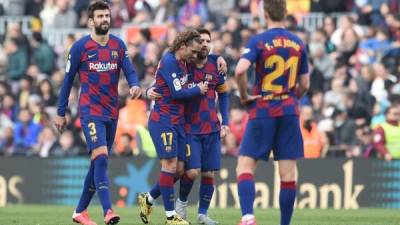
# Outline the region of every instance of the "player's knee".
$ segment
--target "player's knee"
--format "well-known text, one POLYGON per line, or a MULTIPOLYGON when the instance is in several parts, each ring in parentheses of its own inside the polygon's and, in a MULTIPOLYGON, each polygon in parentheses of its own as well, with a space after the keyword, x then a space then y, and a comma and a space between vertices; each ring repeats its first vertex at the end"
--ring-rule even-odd
POLYGON ((281 181, 294 181, 296 178, 296 174, 294 170, 292 171, 293 170, 289 170, 285 171, 280 171, 280 177, 281 181))
POLYGON ((162 170, 167 172, 175 174, 177 171, 177 163, 175 158, 175 160, 173 159, 163 159, 161 165, 162 163, 162 170))
POLYGON ((106 146, 101 146, 97 148, 96 148, 91 151, 91 160, 95 160, 97 158, 102 155, 106 155, 104 156, 108 157, 108 153, 107 148, 106 146))
POLYGON ((187 171, 186 172, 187 176, 193 180, 199 175, 200 171, 200 169, 192 169, 187 171))
POLYGON ((215 178, 215 172, 213 171, 209 171, 205 172, 202 172, 202 177, 215 178))

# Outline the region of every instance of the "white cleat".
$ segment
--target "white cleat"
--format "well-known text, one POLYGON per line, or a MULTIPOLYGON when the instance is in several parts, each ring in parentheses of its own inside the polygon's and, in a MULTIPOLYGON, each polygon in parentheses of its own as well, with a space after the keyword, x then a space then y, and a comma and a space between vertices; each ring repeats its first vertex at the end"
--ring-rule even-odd
POLYGON ((218 225, 219 223, 215 221, 208 217, 208 215, 203 214, 199 214, 197 219, 197 223, 200 225, 218 225))
POLYGON ((175 204, 175 210, 176 212, 181 218, 186 219, 187 217, 187 211, 188 201, 185 202, 181 201, 178 197, 175 204))

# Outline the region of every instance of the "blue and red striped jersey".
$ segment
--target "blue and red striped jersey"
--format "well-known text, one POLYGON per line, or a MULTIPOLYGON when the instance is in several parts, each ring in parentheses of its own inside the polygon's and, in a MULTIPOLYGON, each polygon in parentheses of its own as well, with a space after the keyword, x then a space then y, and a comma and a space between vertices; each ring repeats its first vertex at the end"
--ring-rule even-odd
POLYGON ((275 117, 287 115, 299 115, 299 102, 294 92, 295 87, 300 75, 304 75, 308 74, 308 65, 306 49, 302 41, 294 34, 282 28, 274 28, 253 37, 249 40, 243 53, 242 57, 256 64, 256 77, 255 84, 252 90, 252 95, 262 95, 262 97, 249 105, 249 119, 268 117, 275 117))
POLYGON ((168 51, 160 60, 155 76, 156 81, 155 86, 155 91, 161 94, 162 98, 155 101, 155 104, 150 115, 150 120, 162 123, 166 125, 177 124, 184 124, 184 103, 183 99, 192 97, 201 94, 200 89, 197 87, 188 89, 187 86, 189 73, 188 68, 185 62, 177 60, 174 53, 168 51))
POLYGON ((68 99, 75 75, 79 72, 79 78, 81 85, 79 101, 79 113, 80 117, 91 117, 110 118, 114 119, 118 118, 118 85, 120 70, 122 69, 130 87, 134 86, 138 86, 138 79, 132 64, 129 58, 126 47, 122 40, 114 35, 110 35, 108 42, 104 47, 92 39, 89 34, 74 43, 69 52, 64 81, 60 93, 58 108, 58 115, 63 116, 68 105, 68 99))
MULTIPOLYGON (((221 102, 221 94, 225 94, 227 99, 227 86, 225 82, 226 78, 226 74, 222 74, 217 71, 217 57, 213 56, 209 56, 207 62, 202 68, 198 68, 195 64, 190 64, 190 72, 188 88, 192 88, 199 82, 208 82, 208 91, 203 95, 194 97, 187 101, 185 105, 185 132, 193 134, 207 134, 219 131, 221 125, 218 116, 216 102, 217 92, 221 102)), ((220 108, 224 125, 228 125, 228 108, 226 104, 225 106, 220 108)))

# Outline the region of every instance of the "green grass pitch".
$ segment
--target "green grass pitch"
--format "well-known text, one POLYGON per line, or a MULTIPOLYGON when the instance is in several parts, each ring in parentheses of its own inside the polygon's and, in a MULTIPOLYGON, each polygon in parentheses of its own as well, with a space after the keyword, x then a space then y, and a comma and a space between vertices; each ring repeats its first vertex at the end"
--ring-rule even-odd
MULTIPOLYGON (((319 209, 317 210, 304 209, 300 210, 296 210, 293 217, 292 225, 400 225, 400 214, 398 209, 371 209, 349 210, 335 210, 331 209, 323 210, 319 209)), ((9 206, 0 208, 0 225, 70 225, 74 224, 71 219, 72 212, 75 208, 71 206, 60 206, 24 205, 22 206, 9 206)), ((236 225, 240 217, 240 209, 227 208, 229 209, 210 209, 209 213, 211 217, 218 220, 221 225, 236 225)), ((117 213, 121 215, 120 225, 141 225, 142 223, 138 215, 138 208, 134 207, 132 208, 115 208, 117 213)), ((258 225, 279 225, 279 211, 275 209, 255 210, 258 225)), ((150 224, 155 225, 163 225, 165 217, 161 206, 157 206, 153 212, 150 224)), ((104 224, 101 213, 101 208, 98 206, 92 206, 89 210, 92 217, 99 225, 104 224)), ((189 207, 189 221, 196 225, 196 209, 193 207, 189 207)))

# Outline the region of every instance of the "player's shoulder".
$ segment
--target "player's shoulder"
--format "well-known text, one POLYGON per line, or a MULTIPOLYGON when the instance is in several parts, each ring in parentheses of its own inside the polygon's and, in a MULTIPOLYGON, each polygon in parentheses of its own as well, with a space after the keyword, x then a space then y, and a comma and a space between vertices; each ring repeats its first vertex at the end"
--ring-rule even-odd
POLYGON ((176 62, 176 58, 174 54, 173 53, 168 51, 169 52, 167 52, 163 55, 161 59, 161 63, 164 64, 174 63, 176 62))
POLYGON ((86 35, 74 42, 71 48, 81 49, 84 48, 85 45, 90 41, 91 41, 90 35, 86 35))
POLYGON ((208 62, 216 64, 218 59, 220 56, 221 55, 213 54, 209 54, 207 58, 208 58, 208 62))
POLYGON ((110 37, 110 41, 113 41, 119 44, 119 46, 121 46, 125 45, 124 41, 119 37, 115 35, 111 34, 110 33, 109 39, 110 37))

